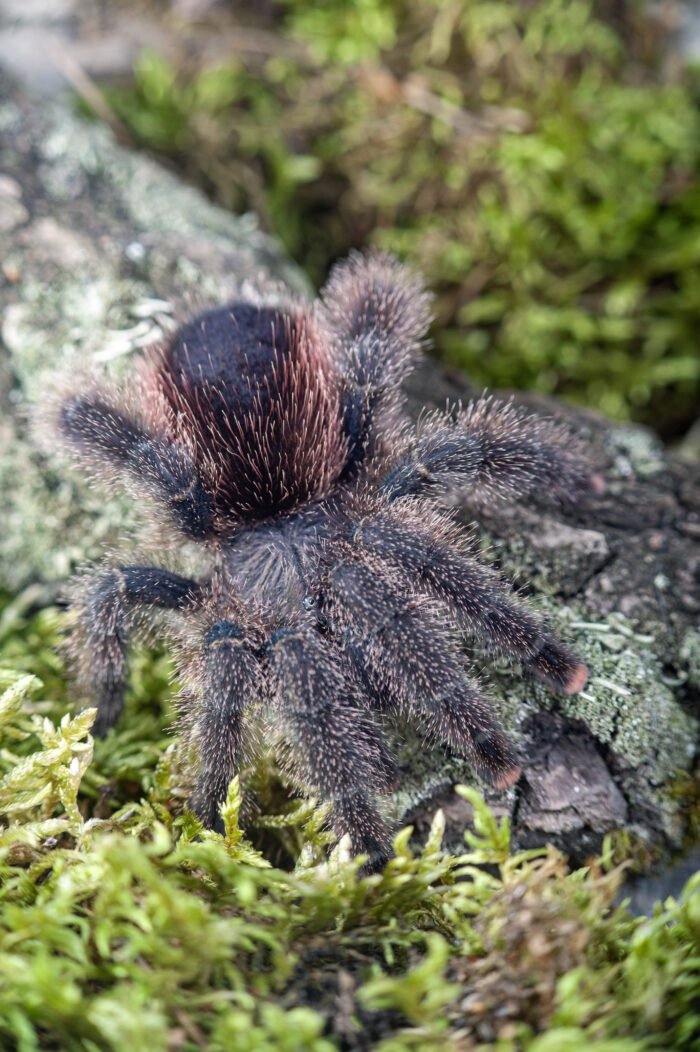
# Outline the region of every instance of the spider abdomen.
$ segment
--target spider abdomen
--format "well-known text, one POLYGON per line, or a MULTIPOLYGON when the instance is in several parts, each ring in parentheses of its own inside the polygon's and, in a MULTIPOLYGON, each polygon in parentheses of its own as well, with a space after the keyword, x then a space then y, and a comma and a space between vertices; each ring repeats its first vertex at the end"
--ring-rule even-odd
POLYGON ((275 516, 324 493, 343 468, 347 455, 338 380, 326 345, 317 335, 309 318, 243 302, 206 312, 179 330, 147 379, 151 394, 155 393, 154 412, 161 426, 165 422, 170 438, 189 447, 200 472, 207 478, 221 520, 260 519, 275 516))
POLYGON ((270 390, 265 381, 291 356, 293 344, 293 329, 274 310, 243 302, 210 310, 178 329, 166 353, 163 371, 179 391, 204 394, 211 414, 224 417, 230 412, 250 411, 254 406, 256 396, 269 404, 270 390))

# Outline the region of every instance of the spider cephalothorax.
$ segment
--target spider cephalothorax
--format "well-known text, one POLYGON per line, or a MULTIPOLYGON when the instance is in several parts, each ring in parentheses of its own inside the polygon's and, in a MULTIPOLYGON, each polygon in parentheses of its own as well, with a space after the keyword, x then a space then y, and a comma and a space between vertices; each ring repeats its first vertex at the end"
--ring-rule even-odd
POLYGON ((589 489, 591 477, 563 428, 488 398, 425 417, 416 431, 402 417, 400 387, 428 325, 428 298, 417 281, 391 256, 356 254, 336 267, 317 304, 278 309, 241 302, 205 312, 178 330, 165 348, 148 357, 127 399, 96 386, 61 400, 57 432, 75 455, 111 468, 152 497, 165 511, 175 539, 201 542, 210 554, 203 575, 190 579, 154 566, 119 565, 94 574, 85 593, 81 617, 85 654, 98 707, 97 732, 105 733, 121 713, 129 630, 149 611, 173 611, 163 630, 177 646, 183 674, 194 687, 186 693, 185 718, 198 742, 200 762, 193 807, 212 826, 255 724, 280 745, 300 784, 330 803, 334 829, 378 865, 390 850, 390 833, 373 799, 396 784, 399 770, 381 735, 381 714, 412 719, 429 739, 467 756, 483 779, 504 790, 520 773, 514 751, 493 716, 480 685, 465 672, 457 637, 463 631, 508 656, 553 688, 572 694, 586 683, 585 667, 532 613, 515 604, 501 578, 477 561, 461 529, 439 502, 450 490, 513 498, 536 491, 570 502, 589 489))

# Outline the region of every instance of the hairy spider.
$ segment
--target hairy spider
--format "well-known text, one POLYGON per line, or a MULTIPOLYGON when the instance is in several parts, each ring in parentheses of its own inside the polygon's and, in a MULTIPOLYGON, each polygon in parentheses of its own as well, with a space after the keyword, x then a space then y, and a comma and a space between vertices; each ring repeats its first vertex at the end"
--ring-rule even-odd
POLYGON ((96 731, 103 735, 121 715, 129 634, 148 611, 175 611, 163 627, 193 688, 185 694, 183 718, 198 742, 200 760, 193 806, 207 826, 216 826, 229 783, 258 728, 280 745, 297 782, 330 803, 333 828, 376 866, 390 853, 390 832, 373 798, 396 787, 399 769, 380 732, 381 715, 414 719, 427 738, 469 758, 480 776, 500 790, 512 785, 520 774, 515 752, 496 721, 480 685, 465 673, 457 633, 465 630, 492 650, 505 654, 554 689, 573 694, 587 682, 585 666, 535 615, 515 604, 501 577, 478 562, 464 532, 440 502, 450 490, 511 498, 538 491, 572 502, 596 484, 566 431, 558 425, 484 396, 468 405, 426 415, 415 430, 403 419, 400 383, 410 369, 429 322, 429 299, 417 279, 388 254, 355 254, 335 267, 318 303, 277 308, 243 301, 205 311, 180 328, 163 348, 147 356, 128 394, 93 385, 60 401, 56 427, 62 441, 79 459, 107 467, 162 508, 176 538, 202 543, 210 551, 206 572, 194 580, 155 566, 119 565, 93 574, 83 595, 81 623, 86 662, 98 708, 96 731))

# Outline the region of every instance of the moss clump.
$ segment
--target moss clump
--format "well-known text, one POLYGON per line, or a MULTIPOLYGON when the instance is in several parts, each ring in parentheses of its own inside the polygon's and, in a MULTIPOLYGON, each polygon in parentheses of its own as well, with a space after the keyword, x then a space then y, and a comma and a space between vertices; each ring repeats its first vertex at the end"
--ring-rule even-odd
POLYGON ((302 0, 287 0, 260 10, 239 4, 238 16, 269 37, 269 48, 238 51, 236 26, 231 26, 234 58, 212 68, 177 71, 153 52, 141 56, 132 87, 109 91, 110 102, 137 141, 170 158, 230 209, 256 211, 316 279, 351 246, 370 242, 390 247, 420 265, 437 293, 437 349, 485 385, 533 388, 597 406, 610 416, 648 421, 670 436, 692 423, 700 382, 695 336, 699 316, 700 118, 693 74, 664 80, 656 27, 637 5, 611 8, 575 0, 504 1, 334 0, 312 9, 302 0))
POLYGON ((286 831, 285 847, 297 859, 292 871, 279 870, 245 838, 237 823, 241 795, 235 779, 223 810, 225 835, 206 832, 182 805, 183 778, 174 746, 163 752, 162 729, 152 702, 166 688, 160 658, 137 660, 129 702, 130 718, 96 748, 89 733, 94 709, 72 717, 55 644, 63 615, 51 610, 32 615, 25 602, 7 605, 0 623, 0 664, 16 666, 0 672, 0 1045, 23 1052, 59 1048, 64 1052, 128 1049, 305 1052, 374 1048, 389 1052, 417 1049, 579 1050, 593 1040, 611 1052, 697 1048, 700 939, 698 880, 649 920, 635 920, 613 904, 621 875, 608 858, 572 874, 553 848, 511 855, 508 822, 496 820, 474 789, 461 790, 474 811, 474 827, 462 856, 441 851, 442 819, 438 813, 425 849, 417 856, 409 849, 409 829, 396 836, 396 855, 382 875, 366 877, 339 845, 329 856, 322 812, 305 802, 288 805, 286 814, 262 813, 256 826, 286 831))

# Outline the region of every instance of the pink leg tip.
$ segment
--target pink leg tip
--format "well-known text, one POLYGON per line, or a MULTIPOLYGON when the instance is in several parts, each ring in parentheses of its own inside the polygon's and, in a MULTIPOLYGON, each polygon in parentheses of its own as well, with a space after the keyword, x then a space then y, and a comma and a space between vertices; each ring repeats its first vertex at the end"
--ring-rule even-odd
POLYGON ((591 488, 594 494, 601 495, 606 492, 606 483, 603 477, 597 473, 592 473, 589 478, 591 488))
POLYGON ((499 790, 504 790, 516 783, 520 776, 521 772, 521 768, 517 766, 509 769, 498 777, 493 779, 493 787, 499 790))
POLYGON ((566 695, 572 695, 583 689, 588 679, 588 673, 586 668, 583 664, 579 664, 570 678, 563 688, 566 695))

